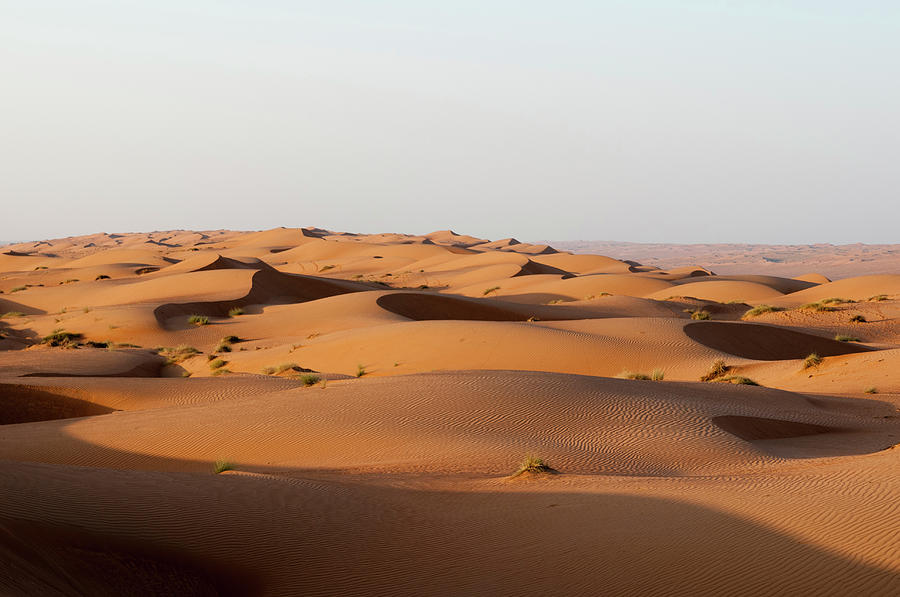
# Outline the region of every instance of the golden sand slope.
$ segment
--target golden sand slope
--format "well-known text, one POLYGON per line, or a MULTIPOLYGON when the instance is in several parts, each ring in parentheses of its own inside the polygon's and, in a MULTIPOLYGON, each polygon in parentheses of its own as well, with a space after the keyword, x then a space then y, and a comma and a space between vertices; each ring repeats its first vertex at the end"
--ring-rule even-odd
POLYGON ((602 255, 574 255, 511 239, 491 241, 446 231, 423 235, 337 233, 313 227, 258 232, 188 231, 97 235, 3 246, 0 264, 0 593, 15 595, 336 595, 598 595, 897 595, 900 591, 899 475, 900 411, 900 276, 888 272, 833 281, 813 273, 796 279, 751 273, 722 276, 695 265, 664 270, 602 255), (552 470, 511 476, 527 454, 546 459, 552 470), (699 382, 717 364, 719 381, 699 382), (658 381, 622 379, 629 371, 658 381), (233 470, 213 474, 220 459, 233 470))

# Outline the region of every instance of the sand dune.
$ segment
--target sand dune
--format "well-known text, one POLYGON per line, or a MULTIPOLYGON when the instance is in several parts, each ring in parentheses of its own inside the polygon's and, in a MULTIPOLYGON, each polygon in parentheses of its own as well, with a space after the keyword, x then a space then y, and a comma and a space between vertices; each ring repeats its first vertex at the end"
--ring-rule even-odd
POLYGON ((900 278, 889 269, 831 281, 819 273, 815 259, 786 268, 734 270, 676 250, 682 261, 643 263, 626 255, 567 254, 542 243, 482 239, 447 230, 426 234, 355 234, 308 227, 246 233, 225 230, 103 234, 10 245, 0 258, 0 593, 14 595, 433 595, 894 595, 900 593, 899 525, 894 514, 900 489, 900 278), (527 454, 549 465, 514 475, 527 454))

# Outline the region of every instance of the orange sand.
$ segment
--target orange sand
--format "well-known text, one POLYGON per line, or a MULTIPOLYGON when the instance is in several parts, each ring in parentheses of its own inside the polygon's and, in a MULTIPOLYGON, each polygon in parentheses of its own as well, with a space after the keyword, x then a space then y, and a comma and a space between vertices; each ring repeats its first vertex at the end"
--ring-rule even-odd
POLYGON ((689 257, 664 269, 600 255, 575 255, 511 239, 491 241, 454 233, 357 235, 310 228, 258 232, 190 231, 95 235, 14 245, 0 249, 0 593, 14 595, 337 595, 763 595, 900 595, 900 474, 900 276, 888 266, 831 282, 809 261, 795 278, 751 268, 718 276, 689 257), (699 380, 720 359, 730 375, 753 379, 759 386, 699 380), (510 476, 527 454, 545 459, 554 470, 510 476), (65 348, 40 343, 54 330, 80 334, 65 348), (665 378, 657 381, 622 379, 625 371, 665 378), (751 307, 766 304, 778 309, 746 317, 751 307), (232 462, 232 470, 213 474, 216 460, 232 462), (803 365, 812 352, 822 360, 803 365))

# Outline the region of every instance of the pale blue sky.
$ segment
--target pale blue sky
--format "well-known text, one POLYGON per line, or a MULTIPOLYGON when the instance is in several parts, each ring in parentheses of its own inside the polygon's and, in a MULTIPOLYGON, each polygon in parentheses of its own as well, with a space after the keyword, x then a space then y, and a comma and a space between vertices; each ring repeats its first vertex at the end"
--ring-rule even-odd
POLYGON ((424 233, 441 227, 490 238, 619 240, 659 242, 900 242, 900 3, 892 1, 501 1, 407 2, 231 0, 0 0, 0 199, 3 205, 0 239, 43 238, 83 233, 182 228, 259 228, 313 225, 347 231, 424 233))

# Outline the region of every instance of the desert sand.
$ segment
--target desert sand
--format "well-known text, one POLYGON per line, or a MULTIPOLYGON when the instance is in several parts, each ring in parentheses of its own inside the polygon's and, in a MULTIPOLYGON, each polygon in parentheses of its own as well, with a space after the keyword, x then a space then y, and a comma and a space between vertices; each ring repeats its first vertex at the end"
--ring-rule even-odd
POLYGON ((839 272, 813 250, 777 267, 756 267, 737 253, 671 253, 664 269, 609 246, 605 254, 573 254, 545 244, 485 240, 444 230, 425 235, 340 233, 316 228, 281 228, 259 232, 189 231, 92 235, 0 246, 0 593, 16 595, 900 595, 900 276, 895 254, 885 248, 863 266, 845 259, 839 272))

